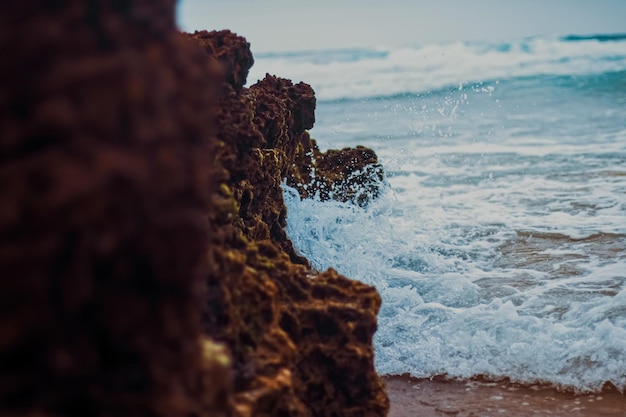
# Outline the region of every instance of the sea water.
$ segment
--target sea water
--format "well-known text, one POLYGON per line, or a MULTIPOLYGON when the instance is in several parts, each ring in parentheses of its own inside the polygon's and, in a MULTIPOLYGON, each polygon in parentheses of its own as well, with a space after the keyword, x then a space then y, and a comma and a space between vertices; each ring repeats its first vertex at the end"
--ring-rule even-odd
POLYGON ((389 48, 267 54, 257 55, 251 82, 268 72, 313 85, 317 96, 316 124, 311 133, 322 149, 364 145, 375 149, 386 171, 383 196, 364 208, 344 203, 300 199, 295 191, 284 187, 288 213, 288 233, 297 248, 319 271, 332 267, 347 276, 375 286, 383 298, 375 344, 377 369, 384 374, 410 374, 416 377, 470 378, 479 375, 525 383, 541 382, 579 391, 598 391, 608 381, 622 391, 626 390, 626 36, 566 37, 539 37, 498 44, 469 42, 389 48))

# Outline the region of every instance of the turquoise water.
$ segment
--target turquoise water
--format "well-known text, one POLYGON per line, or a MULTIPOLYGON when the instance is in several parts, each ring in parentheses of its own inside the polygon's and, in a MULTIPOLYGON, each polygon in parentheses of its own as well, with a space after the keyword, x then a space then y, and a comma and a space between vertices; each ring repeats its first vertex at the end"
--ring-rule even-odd
POLYGON ((417 377, 444 375, 461 379, 483 374, 493 378, 506 377, 522 383, 544 382, 581 391, 598 391, 607 380, 623 391, 626 387, 626 37, 605 35, 593 37, 531 38, 508 43, 458 43, 386 49, 305 52, 257 55, 252 81, 266 72, 311 83, 318 96, 315 128, 311 132, 323 149, 362 145, 375 149, 386 170, 386 193, 367 208, 301 199, 285 186, 288 209, 288 232, 298 250, 309 258, 318 270, 333 267, 343 274, 376 286, 384 299, 375 340, 377 370, 385 374, 409 373, 417 377))

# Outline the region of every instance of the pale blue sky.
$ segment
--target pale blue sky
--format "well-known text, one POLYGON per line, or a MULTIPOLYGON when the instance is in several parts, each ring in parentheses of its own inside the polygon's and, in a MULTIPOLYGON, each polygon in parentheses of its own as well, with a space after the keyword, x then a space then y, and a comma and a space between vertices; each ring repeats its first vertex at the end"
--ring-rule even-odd
POLYGON ((552 35, 626 32, 626 0, 368 0, 180 0, 178 19, 180 26, 184 31, 222 29, 228 28, 247 38, 255 52, 355 47, 409 45, 460 40, 504 40, 536 35, 552 35))

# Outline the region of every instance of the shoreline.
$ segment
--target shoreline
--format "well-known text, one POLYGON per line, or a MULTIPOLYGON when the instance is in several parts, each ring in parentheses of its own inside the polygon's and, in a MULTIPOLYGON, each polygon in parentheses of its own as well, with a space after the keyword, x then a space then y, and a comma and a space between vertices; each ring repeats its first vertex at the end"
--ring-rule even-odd
POLYGON ((537 385, 526 386, 505 381, 494 381, 474 380, 452 381, 440 379, 418 379, 404 375, 400 376, 383 376, 391 404, 389 417, 407 417, 412 416, 431 417, 454 416, 499 416, 506 415, 514 417, 536 416, 581 417, 626 416, 626 396, 613 389, 607 389, 600 393, 590 394, 576 394, 572 392, 561 392, 554 388, 537 385))

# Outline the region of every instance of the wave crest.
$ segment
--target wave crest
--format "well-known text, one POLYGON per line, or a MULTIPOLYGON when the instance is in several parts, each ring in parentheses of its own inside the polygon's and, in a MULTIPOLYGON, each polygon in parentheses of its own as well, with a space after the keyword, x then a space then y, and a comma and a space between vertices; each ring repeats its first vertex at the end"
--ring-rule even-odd
POLYGON ((386 49, 380 48, 260 54, 256 58, 256 64, 249 78, 252 82, 268 73, 279 73, 295 80, 307 80, 315 90, 319 101, 361 99, 408 94, 421 94, 453 86, 461 88, 469 83, 544 75, 560 76, 567 75, 580 76, 622 71, 626 70, 626 42, 617 42, 626 39, 626 35, 603 35, 583 36, 572 35, 562 38, 535 37, 507 43, 459 42, 444 44, 434 44, 386 49))

